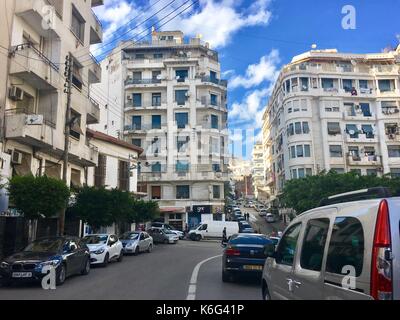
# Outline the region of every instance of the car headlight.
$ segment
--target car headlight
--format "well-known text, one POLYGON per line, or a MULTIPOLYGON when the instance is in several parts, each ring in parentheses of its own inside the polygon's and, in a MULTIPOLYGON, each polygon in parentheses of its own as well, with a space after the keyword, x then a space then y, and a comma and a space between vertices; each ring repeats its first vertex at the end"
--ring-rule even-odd
POLYGON ((132 247, 136 244, 133 243, 129 243, 125 246, 128 247, 132 247))
POLYGON ((105 249, 104 248, 100 248, 102 249, 99 249, 95 251, 93 251, 93 253, 98 255, 104 253, 105 249))
POLYGON ((50 266, 59 267, 57 266, 61 263, 61 259, 54 259, 52 260, 47 261, 40 263, 41 268, 42 267, 46 266, 50 266))
POLYGON ((6 262, 1 262, 0 267, 1 268, 5 269, 9 268, 10 265, 6 262))

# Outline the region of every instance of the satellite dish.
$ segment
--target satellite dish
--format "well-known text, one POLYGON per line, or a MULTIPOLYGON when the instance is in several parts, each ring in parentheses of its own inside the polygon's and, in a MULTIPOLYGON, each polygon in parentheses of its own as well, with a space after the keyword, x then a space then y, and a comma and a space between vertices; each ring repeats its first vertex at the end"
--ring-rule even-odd
POLYGON ((349 130, 349 134, 352 135, 356 134, 355 133, 355 131, 353 130, 349 130))

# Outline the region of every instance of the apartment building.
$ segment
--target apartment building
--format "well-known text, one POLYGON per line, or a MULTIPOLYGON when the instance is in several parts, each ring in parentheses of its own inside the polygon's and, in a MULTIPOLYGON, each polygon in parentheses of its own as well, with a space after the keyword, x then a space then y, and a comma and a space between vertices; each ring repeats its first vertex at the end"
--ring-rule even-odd
POLYGON ((227 132, 226 81, 220 79, 220 66, 217 52, 211 49, 198 38, 186 39, 181 31, 152 32, 151 41, 138 43, 123 42, 108 55, 102 63, 104 70, 104 81, 95 87, 108 94, 108 104, 101 108, 102 120, 94 129, 99 130, 108 130, 108 134, 120 137, 145 150, 139 159, 138 178, 139 191, 148 194, 147 198, 158 201, 165 220, 181 229, 187 224, 193 225, 205 219, 222 219, 224 200, 224 182, 228 181, 227 170, 227 132), (123 105, 123 110, 118 110, 119 105, 123 105))
POLYGON ((258 142, 254 144, 252 154, 252 184, 253 182, 252 189, 253 187, 255 197, 259 200, 265 200, 269 197, 264 183, 264 150, 262 142, 258 142))
POLYGON ((354 171, 364 175, 381 175, 385 174, 400 175, 400 81, 400 47, 395 51, 372 54, 356 54, 340 53, 336 50, 314 50, 294 57, 291 63, 282 69, 265 112, 263 129, 265 158, 268 159, 265 174, 265 182, 272 190, 272 199, 281 192, 286 180, 299 178, 326 170, 334 170, 340 173, 354 171))
POLYGON ((253 182, 252 175, 252 163, 250 160, 246 160, 239 158, 231 158, 229 162, 229 166, 230 178, 233 184, 235 192, 235 196, 238 198, 247 198, 251 199, 254 198, 253 182))
MULTIPOLYGON (((10 158, 9 175, 42 174, 62 179, 62 159, 64 152, 64 136, 66 117, 67 96, 64 92, 65 77, 64 73, 65 61, 68 54, 73 55, 71 107, 69 138, 69 161, 67 171, 67 184, 79 186, 87 182, 87 168, 96 166, 98 159, 98 149, 87 140, 86 126, 99 121, 100 112, 98 104, 94 99, 89 97, 89 89, 90 85, 101 81, 100 65, 90 53, 89 46, 102 41, 102 29, 101 24, 93 12, 92 7, 104 4, 102 0, 89 0, 85 1, 75 0, 6 0, 6 6, 10 12, 7 18, 0 21, 2 31, 9 30, 10 38, 7 45, 8 51, 5 62, 0 64, 1 69, 0 74, 7 77, 0 93, 2 110, 1 117, 4 124, 2 151, 2 159, 6 154, 10 158)), ((2 40, 2 46, 8 42, 2 40)), ((2 202, 8 202, 5 197, 2 202)))

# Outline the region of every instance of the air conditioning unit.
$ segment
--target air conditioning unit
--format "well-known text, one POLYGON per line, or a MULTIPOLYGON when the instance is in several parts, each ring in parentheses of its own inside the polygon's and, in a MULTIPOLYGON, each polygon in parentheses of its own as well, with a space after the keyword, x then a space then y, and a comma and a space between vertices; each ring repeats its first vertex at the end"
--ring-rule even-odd
POLYGON ((44 121, 43 115, 37 115, 33 114, 31 115, 27 115, 26 118, 26 124, 29 125, 42 125, 44 121))
POLYGON ((22 89, 15 86, 12 86, 9 91, 9 98, 15 101, 19 101, 23 100, 24 95, 24 91, 22 89))
POLYGON ((12 153, 11 162, 14 164, 21 164, 22 162, 22 158, 23 154, 20 152, 15 150, 14 149, 12 153))

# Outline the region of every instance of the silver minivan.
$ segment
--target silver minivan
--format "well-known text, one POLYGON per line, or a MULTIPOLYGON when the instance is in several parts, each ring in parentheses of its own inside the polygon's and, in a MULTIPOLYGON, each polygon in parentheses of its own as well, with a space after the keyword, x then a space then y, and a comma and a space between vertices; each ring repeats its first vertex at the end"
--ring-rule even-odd
POLYGON ((322 206, 304 213, 295 218, 285 230, 277 247, 269 246, 265 249, 268 257, 264 266, 262 280, 262 295, 265 300, 276 299, 374 299, 384 300, 400 299, 400 197, 390 197, 386 188, 371 188, 333 196, 325 199, 322 206))

